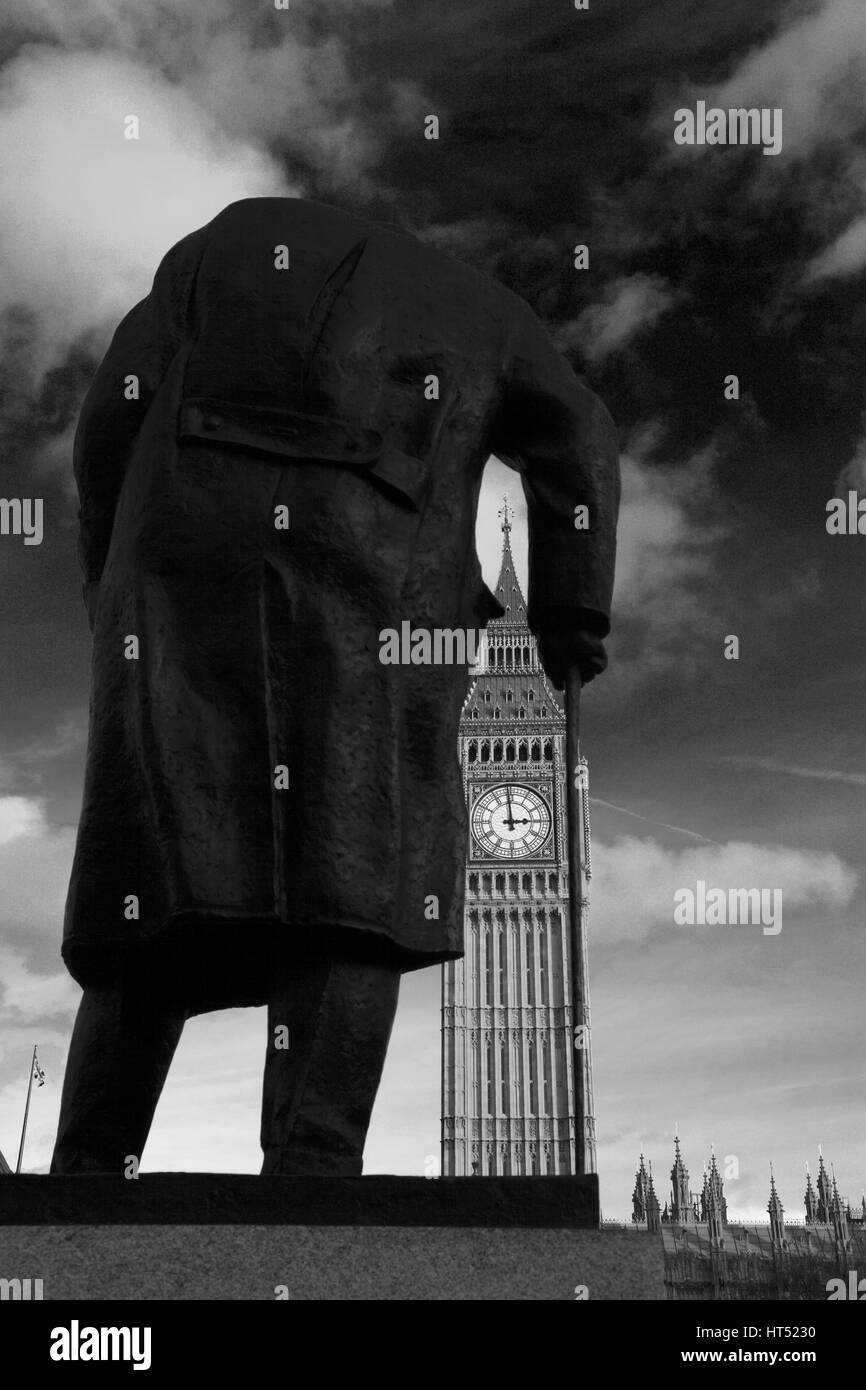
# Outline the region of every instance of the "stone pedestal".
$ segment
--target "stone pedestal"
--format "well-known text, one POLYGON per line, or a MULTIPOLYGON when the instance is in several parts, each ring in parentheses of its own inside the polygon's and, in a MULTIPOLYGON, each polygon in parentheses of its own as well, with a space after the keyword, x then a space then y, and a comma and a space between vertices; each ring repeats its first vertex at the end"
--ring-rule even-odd
POLYGON ((514 1178, 431 1179, 376 1176, 356 1179, 271 1178, 199 1174, 156 1174, 129 1181, 121 1177, 37 1177, 0 1179, 0 1279, 41 1279, 45 1300, 115 1299, 294 1300, 575 1300, 664 1298, 661 1241, 644 1233, 598 1230, 597 1178, 514 1178))

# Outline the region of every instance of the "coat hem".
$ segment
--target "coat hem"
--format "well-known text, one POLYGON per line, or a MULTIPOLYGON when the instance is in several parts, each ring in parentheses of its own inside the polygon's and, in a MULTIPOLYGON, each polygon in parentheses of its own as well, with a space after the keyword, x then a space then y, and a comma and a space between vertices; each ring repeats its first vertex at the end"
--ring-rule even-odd
POLYGON ((230 1007, 260 1006, 267 1003, 267 971, 263 960, 262 967, 250 975, 243 942, 231 934, 232 926, 258 924, 277 950, 282 947, 286 930, 304 936, 304 949, 330 948, 362 959, 379 958, 404 974, 462 958, 464 951, 458 947, 416 948, 397 942, 382 926, 357 919, 327 919, 322 916, 280 915, 211 906, 177 910, 167 916, 158 930, 118 940, 117 934, 66 935, 60 953, 70 974, 82 988, 103 985, 117 977, 131 960, 163 960, 165 972, 174 976, 187 997, 190 1015, 230 1007))

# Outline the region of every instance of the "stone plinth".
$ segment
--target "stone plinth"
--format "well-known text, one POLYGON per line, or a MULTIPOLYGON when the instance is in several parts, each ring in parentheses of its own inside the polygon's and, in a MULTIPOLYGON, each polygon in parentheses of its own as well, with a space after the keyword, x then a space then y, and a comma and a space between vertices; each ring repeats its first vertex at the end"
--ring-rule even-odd
POLYGON ((662 1243, 644 1233, 599 1231, 597 1178, 513 1178, 431 1179, 375 1176, 356 1179, 273 1178, 201 1174, 154 1174, 131 1180, 113 1176, 7 1178, 0 1180, 0 1278, 42 1279, 45 1300, 134 1299, 272 1300, 282 1295, 294 1300, 575 1300, 577 1286, 585 1286, 590 1300, 664 1298, 662 1243))

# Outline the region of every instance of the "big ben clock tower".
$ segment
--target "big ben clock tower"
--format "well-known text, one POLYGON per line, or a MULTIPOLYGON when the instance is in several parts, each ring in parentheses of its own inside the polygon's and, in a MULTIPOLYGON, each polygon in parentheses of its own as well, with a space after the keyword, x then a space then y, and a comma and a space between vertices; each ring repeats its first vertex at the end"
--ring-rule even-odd
MULTIPOLYGON (((564 712, 541 667, 511 553, 508 503, 502 509, 503 554, 496 592, 505 614, 488 624, 485 647, 462 712, 459 738, 464 787, 470 814, 463 959, 443 965, 442 1030, 442 1175, 565 1175, 581 1170, 575 1146, 575 1117, 583 1115, 583 1167, 596 1170, 587 999, 579 1000, 576 1019, 572 1014, 564 712)), ((579 772, 586 807, 585 764, 579 772)))

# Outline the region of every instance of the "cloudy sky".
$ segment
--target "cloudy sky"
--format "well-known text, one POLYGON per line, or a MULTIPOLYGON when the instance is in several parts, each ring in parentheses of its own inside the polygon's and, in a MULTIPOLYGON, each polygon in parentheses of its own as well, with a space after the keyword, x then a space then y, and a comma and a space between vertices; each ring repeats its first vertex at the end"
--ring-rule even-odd
MULTIPOLYGON (((0 54, 0 154, 9 195, 0 208, 0 449, 3 496, 45 498, 44 544, 0 537, 0 1148, 15 1161, 31 1045, 37 1041, 49 1081, 35 1096, 26 1168, 48 1164, 77 990, 59 964, 60 923, 80 801, 88 690, 88 637, 80 595, 69 440, 83 391, 118 319, 147 290, 158 259, 173 242, 240 196, 294 192, 409 226, 424 238, 491 272, 527 299, 614 415, 622 433, 624 498, 610 671, 585 693, 584 744, 590 760, 595 854, 591 965, 600 1174, 606 1216, 627 1212, 637 1151, 650 1156, 664 1191, 677 1121, 696 1185, 711 1143, 727 1162, 729 1206, 744 1215, 765 1207, 771 1158, 785 1206, 801 1216, 804 1166, 821 1144, 852 1200, 866 1183, 863 1023, 866 793, 863 537, 826 534, 826 501, 866 485, 866 105, 866 9, 861 0, 593 0, 590 11, 524 0, 443 7, 428 0, 291 0, 289 10, 217 0, 7 0, 0 54), (783 931, 675 927, 672 894, 700 878, 712 885, 783 889, 783 931), (674 145, 674 110, 696 103, 783 109, 783 151, 674 145), (590 246, 590 269, 574 271, 574 244, 590 246), (141 140, 123 139, 123 118, 139 115, 141 140), (439 142, 422 138, 428 113, 440 116, 439 142), (723 659, 727 635, 739 636, 739 661, 723 659), (724 377, 739 377, 740 400, 725 400, 724 377)), ((238 1010, 188 1024, 143 1162, 146 1169, 257 1170, 264 1013, 238 1010)), ((439 979, 435 969, 405 979, 397 1028, 368 1144, 367 1170, 421 1174, 438 1149, 439 979)), ((524 519, 516 477, 490 462, 477 540, 489 583, 498 571, 498 500, 507 485, 524 519)))

